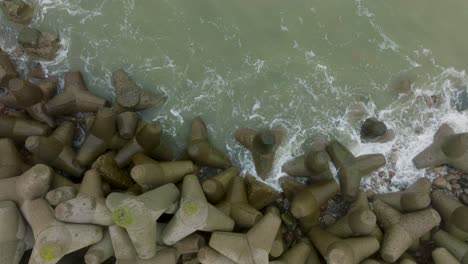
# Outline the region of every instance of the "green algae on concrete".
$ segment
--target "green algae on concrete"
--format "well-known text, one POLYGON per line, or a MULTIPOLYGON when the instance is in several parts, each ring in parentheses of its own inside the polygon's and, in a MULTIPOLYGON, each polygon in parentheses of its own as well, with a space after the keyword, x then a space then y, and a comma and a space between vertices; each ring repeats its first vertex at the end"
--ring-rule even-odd
POLYGON ((149 259, 155 256, 156 252, 157 231, 155 222, 158 218, 179 199, 180 192, 175 185, 170 183, 150 191, 138 196, 122 193, 111 193, 106 199, 106 203, 112 214, 112 218, 115 224, 124 227, 127 231, 134 246, 138 254, 139 258, 145 259, 149 259))
POLYGON ((162 239, 166 245, 173 245, 178 241, 198 230, 203 231, 232 231, 234 227, 234 220, 212 205, 207 202, 199 182, 195 175, 186 175, 182 184, 182 190, 180 202, 180 207, 164 229, 162 235, 162 239))

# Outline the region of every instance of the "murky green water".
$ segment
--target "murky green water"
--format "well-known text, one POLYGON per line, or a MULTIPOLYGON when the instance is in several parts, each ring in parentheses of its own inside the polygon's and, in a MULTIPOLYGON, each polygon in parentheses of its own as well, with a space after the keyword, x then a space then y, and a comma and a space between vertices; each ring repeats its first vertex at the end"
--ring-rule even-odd
MULTIPOLYGON (((468 22, 468 2, 461 0, 395 0, 391 1, 377 0, 298 0, 294 1, 266 0, 251 1, 243 0, 226 1, 214 0, 157 0, 153 1, 133 0, 39 0, 40 11, 33 25, 39 29, 59 32, 63 39, 64 49, 57 60, 47 64, 50 71, 55 73, 77 68, 83 72, 91 90, 108 98, 112 98, 111 71, 123 66, 142 87, 164 91, 170 99, 162 109, 144 113, 147 118, 161 120, 167 130, 177 138, 181 148, 187 136, 190 118, 200 114, 209 125, 213 142, 230 153, 232 159, 246 171, 254 172, 249 155, 230 138, 236 127, 284 126, 288 129, 289 139, 280 151, 272 182, 280 175, 280 164, 294 155, 300 154, 312 136, 321 133, 344 140, 357 153, 380 152, 388 154, 397 149, 398 160, 395 166, 387 168, 398 172, 392 180, 394 185, 410 181, 422 173, 413 168, 410 159, 430 141, 433 133, 441 122, 450 122, 460 129, 468 127, 466 114, 456 112, 444 98, 451 91, 468 83, 468 79, 464 72, 468 66, 468 35, 464 29, 468 22), (369 115, 376 115, 397 131, 397 138, 388 144, 360 144, 357 139, 356 120, 349 118, 349 111, 357 100, 364 102, 369 115), (390 87, 394 81, 407 78, 413 81, 414 95, 405 99, 399 98, 390 87), (421 96, 434 94, 441 96, 442 104, 437 108, 428 108, 421 96)), ((13 49, 16 30, 1 18, 0 25, 4 37, 0 41, 2 48, 13 49)), ((366 182, 372 185, 384 183, 383 178, 366 182)))

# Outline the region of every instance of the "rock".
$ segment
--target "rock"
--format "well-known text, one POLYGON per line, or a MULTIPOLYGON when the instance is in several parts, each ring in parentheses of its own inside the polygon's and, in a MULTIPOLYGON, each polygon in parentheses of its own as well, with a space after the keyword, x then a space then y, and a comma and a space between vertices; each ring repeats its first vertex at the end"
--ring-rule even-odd
POLYGON ((16 70, 14 66, 11 62, 8 55, 2 50, 0 48, 0 86, 5 87, 3 86, 7 86, 10 80, 16 78, 17 74, 16 70))
POLYGON ((458 182, 461 186, 463 188, 468 188, 468 175, 463 175, 458 181, 458 182))
POLYGON ((336 222, 336 218, 334 217, 330 214, 325 214, 322 218, 322 220, 326 226, 329 226, 335 223, 336 222))
POLYGON ((25 25, 30 23, 34 14, 34 9, 32 6, 21 0, 4 0, 0 2, 0 8, 5 16, 11 21, 16 23, 23 24, 25 25))
POLYGON ((112 186, 116 188, 126 189, 132 187, 133 182, 129 175, 123 170, 118 167, 114 160, 114 153, 108 152, 97 159, 93 164, 92 168, 97 170, 105 181, 109 183, 112 186))
POLYGON ((461 187, 460 184, 452 184, 451 186, 454 190, 458 190, 462 188, 461 187))
POLYGON ((30 69, 29 76, 33 78, 42 79, 42 80, 47 78, 47 74, 45 69, 44 68, 41 63, 37 62, 34 62, 30 67, 30 69))
POLYGON ((372 140, 384 135, 387 131, 387 126, 382 122, 373 117, 365 120, 361 127, 360 136, 361 134, 361 139, 364 141, 372 140))
MULTIPOLYGON (((461 177, 459 175, 453 174, 449 174, 445 176, 445 179, 449 182, 451 182, 453 180, 460 180, 461 177)), ((468 181, 467 182, 468 184, 468 181)))
POLYGON ((120 111, 137 111, 144 110, 148 108, 156 108, 162 106, 167 99, 164 95, 149 91, 143 89, 136 84, 127 74, 122 68, 118 70, 113 72, 112 76, 112 80, 115 91, 116 96, 115 103, 114 107, 120 111))
POLYGON ((445 189, 451 191, 452 189, 452 187, 443 176, 440 176, 435 179, 434 179, 433 183, 432 183, 434 187, 441 189, 445 189))
POLYGON ((29 27, 24 27, 19 33, 17 40, 22 49, 28 54, 32 56, 48 60, 52 60, 56 57, 57 53, 61 46, 60 45, 59 35, 54 33, 46 32, 42 32, 36 29, 29 27))

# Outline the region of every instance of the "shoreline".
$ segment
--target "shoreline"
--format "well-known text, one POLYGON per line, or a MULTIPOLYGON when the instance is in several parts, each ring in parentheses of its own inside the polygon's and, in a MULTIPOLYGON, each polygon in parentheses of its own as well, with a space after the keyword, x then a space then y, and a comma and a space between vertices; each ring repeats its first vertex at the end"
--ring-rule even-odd
MULTIPOLYGON (((323 245, 315 238, 327 235, 332 226, 352 212, 351 208, 359 207, 374 219, 372 227, 377 228, 376 221, 385 222, 388 216, 375 209, 379 206, 408 214, 414 214, 414 221, 421 222, 422 234, 411 240, 417 241, 447 219, 440 205, 427 206, 442 189, 464 202, 456 208, 468 208, 468 177, 463 171, 444 165, 448 163, 460 168, 466 152, 464 134, 454 133, 453 128, 441 126, 443 136, 426 156, 412 161, 435 180, 426 180, 421 186, 411 185, 404 192, 425 196, 429 203, 409 209, 383 194, 359 192, 362 177, 386 177, 376 171, 390 161, 381 154, 355 155, 337 140, 315 139, 304 154, 280 165, 291 175, 277 181, 284 184, 280 192, 253 177, 241 177, 240 168, 234 170, 230 158, 211 143, 208 127, 200 117, 193 118, 186 149, 179 154, 163 139, 167 134, 159 121, 145 121, 137 111, 162 105, 168 97, 142 89, 123 69, 113 72, 112 79, 116 97, 109 101, 89 92, 80 71, 67 71, 61 80, 56 76, 49 76, 38 68, 30 71, 31 76, 21 76, 4 51, 0 56, 2 94, 0 99, 4 107, 0 116, 2 144, 4 145, 5 173, 0 180, 1 197, 14 201, 35 233, 36 239, 61 234, 44 232, 50 227, 56 225, 68 228, 71 222, 101 233, 99 226, 120 226, 124 228, 109 231, 115 257, 125 259, 115 249, 134 249, 129 258, 136 263, 142 259, 169 258, 176 263, 180 255, 201 261, 201 247, 189 253, 172 246, 190 234, 199 234, 215 251, 209 253, 221 259, 236 259, 225 246, 221 231, 228 232, 249 229, 258 225, 265 225, 280 234, 274 238, 263 233, 265 240, 283 241, 288 246, 302 245, 310 255, 313 248, 309 243, 301 244, 301 237, 308 237, 323 257, 331 261, 335 258, 331 245, 323 245), (156 231, 144 221, 155 221, 164 214, 167 225, 161 236, 167 249, 156 251, 156 231), (36 208, 50 208, 52 213, 45 223, 35 223, 34 216, 40 214, 36 208), (32 187, 30 193, 7 193, 7 187, 26 188, 29 183, 32 187), (200 207, 218 217, 212 221, 197 214, 200 207), (85 198, 94 204, 93 208, 82 207, 73 201, 85 198), (429 224, 418 218, 423 211, 432 215, 434 222, 429 224), (205 222, 194 227, 182 224, 184 218, 205 222), (78 130, 83 130, 83 140, 80 145, 72 145, 78 130), (52 210, 51 201, 45 201, 46 194, 50 198, 53 194, 60 198, 52 210), (29 176, 35 173, 49 182, 37 182, 29 176), (55 94, 58 83, 64 81, 64 90, 55 94), (295 181, 292 175, 307 179, 307 184, 295 181), (92 214, 84 220, 78 215, 80 211, 92 214), (62 187, 67 187, 69 197, 65 199, 62 187), (19 180, 14 183, 10 182, 11 177, 19 180), (32 75, 36 82, 27 81, 32 75), (368 205, 370 197, 374 210, 368 205), (123 244, 118 248, 115 241, 123 244)), ((271 174, 278 149, 285 140, 287 132, 280 128, 257 128, 240 128, 233 132, 236 142, 251 153, 258 177, 267 180, 271 174)), ((59 35, 26 28, 20 33, 19 42, 25 52, 47 58, 57 55, 59 35)), ((377 242, 377 248, 362 258, 367 258, 377 252, 382 242, 381 257, 388 261, 397 261, 409 247, 400 252, 394 252, 386 246, 386 240, 380 241, 369 232, 353 232, 342 237, 360 236, 368 238, 372 249, 377 242)), ((361 138, 367 142, 381 139, 392 140, 391 129, 378 120, 370 120, 366 131, 366 119, 361 130, 361 138)), ((76 250, 51 248, 42 244, 34 246, 32 257, 39 261, 56 260, 76 250)), ((406 258, 428 261, 435 245, 429 240, 423 240, 423 245, 406 258)), ((444 227, 450 234, 458 238, 468 236, 464 230, 466 223, 449 223, 462 231, 444 227)), ((103 240, 103 232, 99 238, 93 237, 81 246, 86 247, 103 240)), ((455 255, 450 246, 435 236, 434 240, 455 255)), ((258 247, 271 253, 272 247, 259 242, 258 247)), ((346 241, 333 232, 333 241, 346 241)), ((385 233, 394 231, 382 224, 385 233)), ((437 104, 437 98, 430 98, 430 104, 437 104)), ((399 219, 391 225, 402 225, 399 219)), ((365 259, 352 259, 357 264, 365 259)), ((348 252, 345 257, 354 258, 348 252)), ((268 261, 268 255, 261 258, 268 261)), ((445 235, 437 231, 439 237, 445 235)))

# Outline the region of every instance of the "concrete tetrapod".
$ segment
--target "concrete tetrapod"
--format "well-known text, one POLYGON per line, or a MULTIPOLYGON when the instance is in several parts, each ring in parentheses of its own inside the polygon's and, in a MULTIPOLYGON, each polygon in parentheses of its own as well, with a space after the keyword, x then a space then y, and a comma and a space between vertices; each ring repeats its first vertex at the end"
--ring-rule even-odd
POLYGON ((259 264, 268 263, 269 255, 271 248, 277 232, 281 224, 281 220, 279 216, 270 212, 265 214, 263 218, 253 227, 246 233, 214 232, 212 234, 209 242, 209 246, 223 255, 227 257, 236 263, 241 264, 259 264))
POLYGON ((468 133, 455 134, 454 130, 447 124, 443 124, 434 135, 433 143, 413 158, 414 165, 419 169, 447 164, 465 172, 468 172, 468 133))
POLYGON ((20 174, 27 169, 28 166, 23 162, 21 157, 14 143, 11 139, 7 138, 0 138, 0 179, 16 176, 20 174))
POLYGON ((197 165, 204 166, 208 166, 218 168, 222 168, 226 169, 231 167, 231 162, 227 156, 208 142, 208 132, 205 124, 200 117, 195 117, 192 122, 187 149, 187 152, 191 160, 195 162, 197 165))
POLYGON ((152 257, 148 259, 143 259, 138 257, 137 253, 128 233, 122 228, 118 226, 114 225, 109 227, 109 231, 115 256, 117 260, 116 264, 176 264, 179 256, 176 250, 171 248, 165 248, 161 249, 152 257))
POLYGON ((308 186, 294 196, 290 209, 291 214, 298 219, 313 215, 319 212, 321 206, 323 205, 330 199, 339 191, 339 187, 335 180, 331 180, 329 181, 320 183, 308 186))
POLYGON ((407 187, 405 191, 396 192, 381 194, 377 194, 372 198, 381 200, 399 211, 404 212, 408 212, 420 210, 428 207, 431 201, 430 194, 432 184, 430 180, 426 178, 419 178, 416 182, 411 185, 407 187))
POLYGON ((282 224, 280 228, 279 228, 274 241, 272 247, 270 251, 270 256, 274 258, 278 258, 279 257, 283 254, 286 249, 287 245, 285 245, 285 243, 283 239, 283 229, 285 229, 285 228, 282 224))
POLYGON ((32 228, 36 242, 33 249, 29 264, 53 264, 58 262, 64 255, 86 247, 99 242, 102 238, 102 228, 94 225, 70 224, 61 222, 55 219, 53 210, 45 199, 40 198, 32 201, 27 201, 21 206, 21 210, 25 218, 32 228))
POLYGON ((291 177, 287 176, 283 176, 279 178, 279 183, 285 197, 290 201, 292 201, 295 195, 307 187, 307 185, 298 181, 295 179, 291 177))
POLYGON ((257 130, 248 128, 238 128, 234 133, 234 138, 242 145, 250 151, 253 158, 254 163, 257 175, 263 179, 268 179, 273 167, 273 163, 275 159, 276 152, 278 148, 282 143, 283 139, 283 135, 282 131, 278 130, 268 129, 257 130))
POLYGON ((442 230, 438 230, 438 231, 434 233, 432 237, 437 246, 446 248, 461 264, 468 264, 468 244, 461 240, 442 230))
POLYGON ((57 219, 65 222, 102 225, 107 226, 113 223, 111 211, 107 208, 106 203, 102 189, 102 182, 101 177, 96 170, 90 170, 85 173, 76 198, 64 202, 58 205, 55 209, 55 215, 57 219))
POLYGON ((427 209, 406 214, 402 214, 385 203, 379 200, 374 200, 372 204, 375 214, 382 227, 385 231, 385 234, 380 252, 382 259, 389 262, 393 262, 400 258, 407 249, 411 247, 412 244, 436 226, 440 224, 441 219, 439 214, 434 209, 427 209))
POLYGON ((40 164, 34 166, 19 176, 4 179, 0 179, 0 201, 9 200, 14 202, 20 206, 27 200, 33 200, 42 197, 46 194, 49 189, 52 180, 53 174, 53 170, 45 165, 40 164))
POLYGON ((454 236, 464 241, 468 239, 468 207, 464 205, 457 200, 450 197, 446 194, 438 190, 434 190, 431 194, 432 201, 432 205, 436 211, 438 211, 443 221, 446 231, 447 231, 454 236))
POLYGON ((216 203, 222 200, 226 193, 230 185, 231 181, 234 177, 239 175, 239 169, 235 167, 231 167, 214 176, 207 179, 202 183, 202 187, 205 195, 207 199, 210 203, 216 203))
POLYGON ((295 158, 285 163, 282 167, 282 171, 292 176, 301 177, 308 177, 315 181, 329 180, 333 178, 333 175, 330 169, 329 163, 330 161, 330 157, 326 151, 326 139, 318 138, 312 142, 312 144, 306 153, 295 158))
POLYGON ((366 193, 359 191, 357 198, 352 204, 346 215, 342 217, 336 222, 330 226, 325 229, 331 233, 340 237, 344 238, 352 236, 365 236, 370 235, 377 226, 376 223, 376 217, 370 208, 366 193))
POLYGON ((247 173, 244 178, 247 191, 247 195, 249 204, 253 206, 255 209, 260 210, 272 203, 281 197, 281 193, 272 187, 265 183, 258 180, 253 176, 247 173))
POLYGON ((117 116, 117 124, 119 135, 124 139, 128 140, 132 138, 135 134, 139 120, 139 119, 138 115, 134 112, 123 112, 117 116))
POLYGON ((434 261, 435 264, 460 264, 460 262, 446 249, 442 247, 441 247, 434 249, 432 252, 432 257, 434 261))
POLYGON ((102 263, 111 257, 114 256, 114 251, 111 238, 108 230, 107 230, 103 232, 103 236, 101 240, 97 243, 91 246, 88 250, 84 258, 86 264, 100 264, 102 263))
POLYGON ((29 82, 27 82, 18 78, 13 78, 8 81, 7 88, 3 89, 2 93, 0 95, 0 103, 9 108, 20 109, 25 109, 31 105, 35 104, 37 102, 41 101, 42 97, 42 93, 39 87, 29 82))
POLYGON ((131 163, 131 159, 135 154, 140 153, 149 153, 157 147, 160 143, 161 127, 159 122, 155 121, 147 124, 136 132, 135 136, 124 145, 117 153, 114 159, 119 167, 125 167, 131 163))
POLYGON ((156 246, 157 232, 156 220, 179 199, 180 193, 176 186, 170 183, 138 196, 124 193, 112 193, 107 197, 106 202, 108 207, 112 212, 112 216, 114 223, 126 229, 134 245, 139 257, 143 259, 149 259, 154 257, 156 253, 156 246))
POLYGON ((162 239, 166 245, 173 245, 178 241, 198 230, 201 231, 232 231, 234 227, 234 220, 212 205, 207 202, 199 182, 195 175, 186 175, 182 184, 182 191, 179 208, 164 230, 163 229, 162 239))
POLYGON ((36 120, 47 124, 48 126, 53 127, 55 126, 55 122, 46 112, 44 105, 44 101, 45 99, 42 91, 40 87, 26 80, 16 78, 10 80, 8 84, 8 88, 6 91, 6 93, 0 96, 0 102, 11 108, 22 109, 26 110, 31 117, 36 120))
POLYGON ((356 198, 359 190, 360 184, 362 178, 386 164, 385 156, 381 154, 369 154, 356 157, 343 145, 339 142, 333 139, 327 146, 327 150, 336 168, 337 168, 340 180, 341 191, 345 200, 350 201, 354 201, 356 198))
POLYGON ((241 229, 246 228, 250 228, 254 226, 262 217, 262 213, 257 210, 248 203, 246 191, 243 178, 239 176, 235 176, 232 180, 229 188, 225 198, 223 201, 216 205, 216 207, 234 220, 236 227, 241 229))
POLYGON ((182 180, 187 175, 195 173, 197 169, 192 161, 159 162, 150 158, 142 153, 138 153, 133 156, 132 160, 135 165, 131 171, 131 177, 141 186, 143 190, 150 190, 168 183, 176 183, 182 180))
POLYGON ((51 190, 47 193, 45 198, 49 203, 50 205, 54 207, 61 203, 75 198, 77 194, 77 188, 73 186, 63 186, 51 190))
POLYGON ((9 138, 17 142, 24 142, 28 136, 45 136, 50 133, 50 128, 46 125, 37 121, 21 117, 9 116, 0 114, 0 137, 5 138, 9 138))
POLYGON ((64 120, 54 131, 49 137, 35 136, 28 137, 25 143, 25 147, 38 158, 44 162, 77 178, 82 177, 84 170, 75 160, 76 154, 71 147, 71 141, 73 138, 74 128, 73 123, 64 120))
POLYGON ((26 227, 24 222, 18 209, 15 204, 11 201, 0 201, 0 263, 9 264, 18 264, 20 261, 26 249, 26 245, 24 240, 26 235, 26 227))
MULTIPOLYGON (((282 223, 278 229, 277 233, 271 247, 269 255, 274 258, 277 258, 281 256, 287 248, 287 244, 286 246, 284 239, 283 241, 283 233, 285 232, 286 228, 282 223)), ((272 213, 276 215, 281 217, 280 210, 276 207, 272 205, 270 205, 265 209, 265 213, 272 213)), ((284 221, 283 218, 282 221, 284 221)))
POLYGON ((328 264, 357 264, 378 251, 380 245, 378 240, 374 237, 370 236, 354 238, 342 239, 322 229, 318 226, 314 226, 309 230, 308 236, 319 252, 324 257, 328 264))
MULTIPOLYGON (((273 264, 306 264, 310 254, 313 249, 309 242, 303 239, 302 239, 297 243, 296 243, 292 248, 287 251, 277 260, 268 263, 273 264)), ((317 262, 317 264, 321 263, 317 262)))
POLYGON ((204 237, 197 233, 194 233, 190 235, 179 241, 175 244, 174 243, 174 247, 180 255, 190 254, 197 253, 201 248, 206 246, 206 241, 204 237))
POLYGON ((112 73, 112 81, 114 88, 116 96, 114 108, 118 111, 137 111, 144 110, 151 107, 159 107, 163 105, 167 98, 164 95, 155 93, 141 88, 131 79, 123 69, 118 69, 112 73))
POLYGON ((390 263, 381 260, 369 259, 366 260, 360 263, 363 264, 388 264, 390 263))
POLYGON ((237 262, 232 261, 232 260, 207 246, 205 247, 204 247, 199 250, 197 260, 202 264, 237 264, 237 262))
POLYGON ((0 50, 0 86, 5 87, 7 86, 9 81, 12 79, 16 78, 18 74, 17 73, 16 69, 12 62, 10 60, 8 55, 1 48, 0 50))
POLYGON ((47 112, 52 115, 68 115, 80 112, 95 112, 106 105, 106 100, 92 93, 87 89, 80 71, 71 71, 64 74, 64 88, 63 92, 50 99, 45 105, 47 112))
POLYGON ((116 131, 116 116, 114 112, 110 109, 106 108, 100 108, 96 114, 95 120, 89 130, 87 135, 78 152, 76 158, 77 162, 82 166, 86 166, 95 160, 106 151, 109 147, 110 141, 115 133, 116 131))

